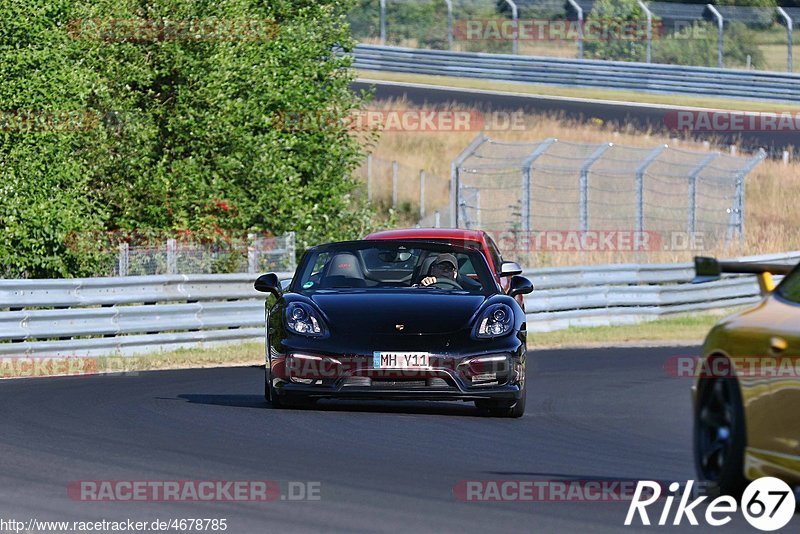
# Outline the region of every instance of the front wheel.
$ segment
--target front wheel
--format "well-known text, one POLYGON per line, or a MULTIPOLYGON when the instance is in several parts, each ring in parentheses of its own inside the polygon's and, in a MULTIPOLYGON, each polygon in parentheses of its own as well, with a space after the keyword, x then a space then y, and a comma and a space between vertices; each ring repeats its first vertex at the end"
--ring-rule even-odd
POLYGON ((700 479, 717 486, 722 494, 734 496, 740 495, 747 484, 744 474, 745 429, 742 400, 737 380, 733 378, 715 378, 701 382, 698 386, 698 399, 694 417, 694 453, 697 472, 700 479))
POLYGON ((492 416, 497 417, 519 418, 523 416, 525 411, 526 397, 526 387, 523 386, 520 397, 518 399, 510 401, 504 400, 483 400, 475 401, 477 409, 487 410, 492 416))

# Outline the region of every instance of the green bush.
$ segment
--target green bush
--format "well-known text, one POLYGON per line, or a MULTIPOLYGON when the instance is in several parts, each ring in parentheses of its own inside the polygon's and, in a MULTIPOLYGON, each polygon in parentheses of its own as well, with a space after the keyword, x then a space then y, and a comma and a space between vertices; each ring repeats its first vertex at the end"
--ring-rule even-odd
POLYGON ((69 236, 99 230, 130 229, 193 229, 196 233, 216 229, 279 233, 296 230, 299 249, 327 240, 358 237, 372 227, 373 214, 362 199, 351 173, 365 157, 361 139, 344 129, 287 130, 278 118, 288 112, 345 114, 364 103, 350 91, 350 59, 335 55, 335 49, 349 50, 353 44, 345 18, 351 4, 334 0, 219 0, 212 2, 181 0, 0 0, 0 110, 26 110, 36 116, 76 111, 89 116, 88 126, 75 129, 49 125, 21 128, 6 121, 0 132, 0 185, 5 193, 0 213, 4 229, 0 243, 3 277, 78 276, 105 270, 109 258, 100 247, 94 252, 68 246, 69 236), (160 25, 206 23, 210 25, 239 21, 257 24, 256 32, 227 38, 205 33, 143 35, 129 30, 144 20, 160 25), (236 208, 221 212, 214 199, 236 208), (128 25, 110 26, 112 19, 128 25))
MULTIPOLYGON (((679 34, 668 35, 663 38, 653 42, 652 55, 654 62, 672 64, 704 66, 714 67, 718 66, 718 32, 716 24, 708 23, 699 23, 691 28, 687 28, 679 34)), ((741 67, 746 65, 748 55, 751 55, 751 63, 754 68, 758 68, 764 64, 764 56, 756 41, 757 33, 738 22, 727 23, 724 31, 723 52, 724 67, 741 67)))

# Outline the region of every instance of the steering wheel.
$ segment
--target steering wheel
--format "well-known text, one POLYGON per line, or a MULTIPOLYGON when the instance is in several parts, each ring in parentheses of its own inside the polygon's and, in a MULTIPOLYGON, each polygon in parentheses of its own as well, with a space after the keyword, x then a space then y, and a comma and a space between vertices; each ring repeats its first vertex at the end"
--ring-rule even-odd
POLYGON ((427 287, 437 287, 441 289, 452 288, 459 289, 463 289, 461 285, 454 280, 446 278, 437 278, 437 281, 429 286, 427 287))

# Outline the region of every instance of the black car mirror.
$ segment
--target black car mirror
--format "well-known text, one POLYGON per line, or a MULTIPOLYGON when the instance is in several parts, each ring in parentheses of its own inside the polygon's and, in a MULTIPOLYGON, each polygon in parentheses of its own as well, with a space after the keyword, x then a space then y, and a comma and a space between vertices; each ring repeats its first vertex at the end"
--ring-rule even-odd
POLYGON ((514 275, 511 279, 508 294, 509 296, 513 297, 517 295, 522 295, 531 293, 533 290, 533 283, 528 279, 522 276, 514 275))
POLYGON ((254 288, 260 292, 271 293, 277 297, 281 297, 281 284, 276 274, 274 273, 268 273, 260 276, 257 279, 254 283, 254 288))

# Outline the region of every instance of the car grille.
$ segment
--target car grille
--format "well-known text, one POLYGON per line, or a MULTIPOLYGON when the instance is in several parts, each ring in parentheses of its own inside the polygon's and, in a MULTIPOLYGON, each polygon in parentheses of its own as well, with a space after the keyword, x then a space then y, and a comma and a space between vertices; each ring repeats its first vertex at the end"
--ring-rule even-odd
POLYGON ((407 389, 411 388, 416 389, 458 389, 442 378, 435 377, 426 379, 406 380, 385 379, 364 377, 349 377, 344 380, 343 387, 369 387, 383 389, 407 389))

